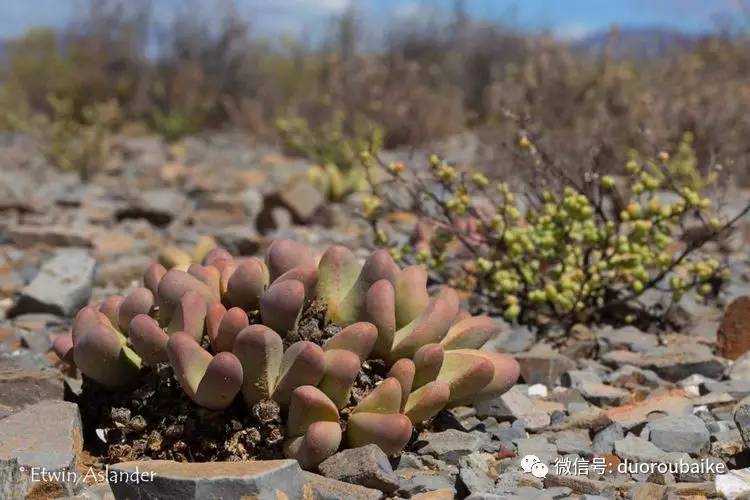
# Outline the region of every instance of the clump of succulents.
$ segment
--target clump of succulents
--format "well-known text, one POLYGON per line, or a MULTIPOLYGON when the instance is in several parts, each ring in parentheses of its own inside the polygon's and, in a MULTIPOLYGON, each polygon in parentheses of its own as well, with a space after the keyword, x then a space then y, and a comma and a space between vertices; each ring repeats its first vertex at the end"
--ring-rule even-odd
POLYGON ((318 259, 308 247, 290 240, 278 240, 271 244, 265 261, 255 257, 235 258, 219 247, 207 253, 201 263, 169 270, 157 262, 150 266, 144 276, 144 285, 125 296, 114 296, 78 312, 69 337, 60 337, 55 346, 60 357, 74 363, 86 377, 112 389, 137 384, 141 370, 167 363, 187 396, 199 406, 219 413, 240 397, 249 408, 262 401, 273 401, 281 408, 286 428, 285 454, 310 469, 339 449, 344 441, 350 448, 375 443, 390 455, 400 452, 411 438, 413 426, 427 421, 446 407, 494 397, 508 390, 519 377, 519 364, 509 355, 478 350, 496 331, 495 321, 485 316, 473 317, 461 309, 456 291, 446 286, 430 297, 427 287, 427 270, 419 265, 400 269, 386 250, 375 251, 362 264, 348 248, 333 245, 318 259), (298 327, 304 311, 314 302, 325 306, 326 321, 336 326, 337 333, 315 342, 301 337, 298 327), (380 358, 387 370, 384 380, 366 395, 355 400, 352 389, 365 361, 380 358))
MULTIPOLYGON (((387 247, 401 263, 425 263, 436 280, 471 292, 480 302, 477 308, 502 314, 509 320, 535 324, 557 323, 567 327, 577 322, 605 321, 624 322, 662 318, 690 290, 707 297, 715 293, 725 270, 717 259, 698 252, 705 243, 719 240, 750 207, 730 220, 718 218, 711 210, 712 203, 704 191, 716 180, 714 172, 703 176, 698 170, 688 135, 672 156, 662 151, 655 160, 643 160, 635 156, 625 165, 625 175, 621 178, 593 173, 578 182, 559 172, 560 189, 547 189, 531 185, 523 199, 505 183, 494 183, 483 173, 464 171, 434 155, 425 169, 407 169, 403 161, 385 164, 370 156, 370 168, 381 167, 388 180, 372 184, 372 193, 363 200, 363 215, 371 222, 377 243, 387 247), (411 211, 419 216, 412 240, 405 244, 391 237, 382 225, 388 212, 411 211), (663 294, 661 310, 648 310, 639 300, 648 292, 663 294)), ((547 176, 556 173, 550 159, 525 135, 519 141, 520 150, 537 169, 548 168, 547 176)))

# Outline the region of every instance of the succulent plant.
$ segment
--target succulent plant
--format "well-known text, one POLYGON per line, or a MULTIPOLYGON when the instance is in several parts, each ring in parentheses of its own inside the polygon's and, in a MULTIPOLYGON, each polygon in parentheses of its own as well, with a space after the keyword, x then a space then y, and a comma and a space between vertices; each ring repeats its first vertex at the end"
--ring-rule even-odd
POLYGON ((262 400, 276 401, 286 418, 285 453, 310 469, 338 450, 344 440, 353 447, 374 443, 390 454, 398 453, 409 442, 413 426, 427 421, 446 407, 494 397, 508 390, 520 376, 517 361, 505 354, 477 350, 495 333, 495 322, 487 316, 474 317, 460 309, 459 298, 454 289, 443 287, 432 298, 428 292, 426 269, 416 266, 399 269, 387 251, 374 251, 362 265, 351 251, 341 246, 330 247, 318 260, 308 247, 292 240, 277 240, 270 246, 265 262, 255 257, 235 258, 219 247, 205 253, 202 263, 168 269, 155 262, 144 273, 144 287, 84 308, 76 316, 70 336, 54 344, 62 360, 73 360, 84 375, 111 389, 137 383, 140 368, 168 362, 186 395, 200 406, 220 412, 240 397, 249 408, 262 400), (304 339, 298 330, 300 319, 313 302, 326 308, 326 321, 336 332, 321 339, 304 339), (368 393, 355 398, 353 392, 364 363, 382 359, 383 381, 368 393))

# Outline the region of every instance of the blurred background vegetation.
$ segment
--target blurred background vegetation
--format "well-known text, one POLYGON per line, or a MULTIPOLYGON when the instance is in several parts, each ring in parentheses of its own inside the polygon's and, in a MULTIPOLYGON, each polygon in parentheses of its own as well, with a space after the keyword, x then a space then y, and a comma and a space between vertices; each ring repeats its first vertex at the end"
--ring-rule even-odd
POLYGON ((356 4, 338 16, 322 42, 313 44, 294 39, 273 40, 254 35, 252 20, 243 18, 231 3, 216 3, 215 19, 207 20, 185 9, 166 26, 157 26, 148 1, 94 0, 81 4, 74 20, 63 28, 34 28, 16 39, 4 41, 0 69, 0 127, 4 130, 24 130, 44 138, 50 160, 64 168, 95 163, 111 133, 157 133, 171 142, 189 134, 224 128, 242 128, 253 140, 276 141, 324 166, 328 161, 344 169, 356 168, 356 145, 371 139, 384 147, 418 146, 471 130, 488 150, 485 169, 500 176, 510 166, 520 135, 531 137, 540 150, 552 153, 557 166, 573 172, 620 170, 634 150, 648 156, 677 146, 686 133, 690 133, 699 169, 729 169, 740 182, 750 183, 750 42, 743 30, 719 31, 668 44, 652 54, 621 50, 620 33, 615 27, 595 52, 548 36, 467 18, 461 1, 441 19, 419 24, 406 23, 390 26, 381 48, 362 43, 367 21, 358 16, 356 4))

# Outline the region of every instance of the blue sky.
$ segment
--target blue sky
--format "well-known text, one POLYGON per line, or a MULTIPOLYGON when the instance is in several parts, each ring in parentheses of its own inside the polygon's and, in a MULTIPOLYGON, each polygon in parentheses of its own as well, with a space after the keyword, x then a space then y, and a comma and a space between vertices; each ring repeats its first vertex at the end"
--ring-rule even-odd
MULTIPOLYGON (((615 23, 627 27, 657 27, 670 28, 692 33, 704 32, 715 28, 717 20, 737 20, 740 12, 738 5, 742 0, 465 0, 467 10, 471 17, 493 22, 503 22, 535 31, 549 31, 564 37, 575 38, 607 28, 615 23)), ((330 19, 347 8, 351 0, 234 0, 241 13, 250 16, 256 31, 266 35, 283 34, 317 36, 328 29, 330 19)), ((72 18, 75 7, 87 4, 85 0, 0 0, 0 38, 16 37, 30 27, 39 25, 62 26, 72 18)), ((453 0, 354 0, 362 19, 366 21, 373 32, 380 32, 394 19, 405 21, 423 19, 431 14, 450 11, 453 0)), ((176 9, 187 9, 200 15, 208 15, 219 10, 226 0, 154 0, 156 18, 167 21, 176 9)))

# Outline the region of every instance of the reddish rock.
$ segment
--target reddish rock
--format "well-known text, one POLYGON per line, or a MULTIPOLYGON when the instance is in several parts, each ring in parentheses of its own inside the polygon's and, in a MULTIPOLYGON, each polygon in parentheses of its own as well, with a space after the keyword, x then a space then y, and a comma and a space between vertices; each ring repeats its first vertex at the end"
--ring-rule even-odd
POLYGON ((743 296, 737 298, 728 305, 718 331, 717 340, 717 345, 720 356, 730 359, 735 359, 750 350, 750 296, 743 296))

